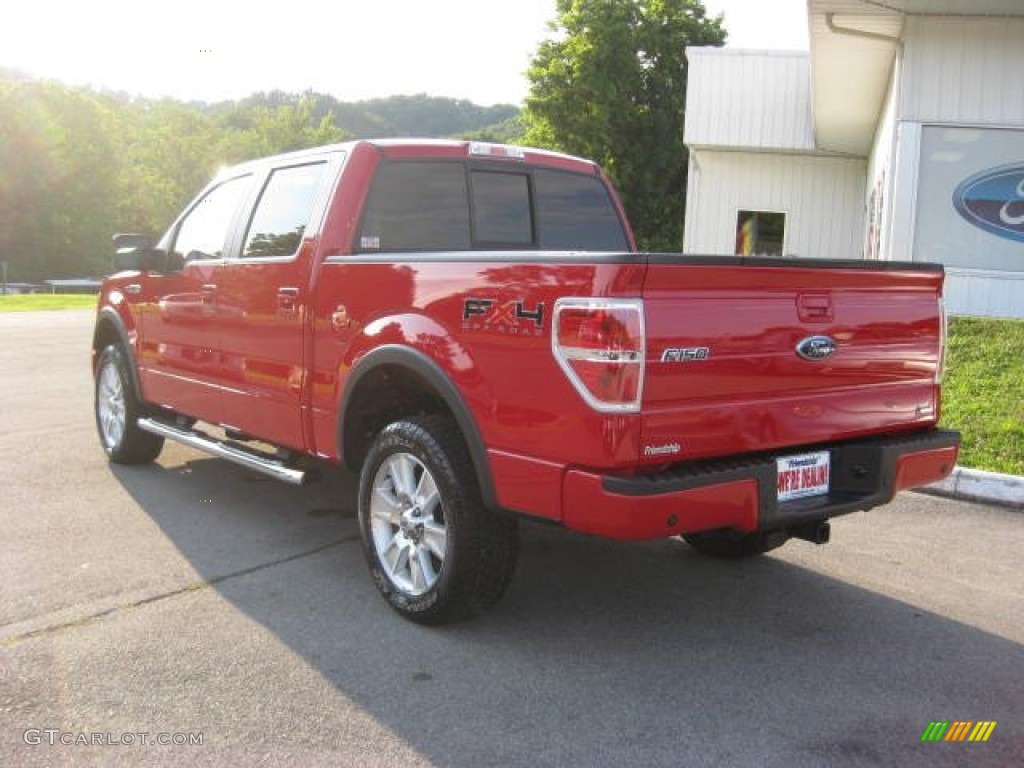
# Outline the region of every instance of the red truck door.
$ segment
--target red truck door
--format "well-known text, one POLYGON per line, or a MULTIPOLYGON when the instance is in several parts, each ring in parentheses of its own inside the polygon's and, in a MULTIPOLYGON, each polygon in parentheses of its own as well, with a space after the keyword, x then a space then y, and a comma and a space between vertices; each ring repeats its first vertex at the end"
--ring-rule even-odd
POLYGON ((218 297, 220 275, 239 208, 253 181, 251 173, 226 180, 208 190, 194 204, 161 245, 168 253, 168 265, 164 274, 151 274, 146 284, 147 293, 139 304, 141 346, 139 359, 143 390, 148 401, 168 405, 180 412, 214 423, 222 422, 218 297))
POLYGON ((224 380, 224 424, 276 444, 304 449, 302 398, 305 376, 304 327, 309 305, 309 280, 320 220, 339 160, 338 152, 314 160, 272 167, 261 180, 262 187, 244 229, 240 253, 223 268, 218 291, 222 361, 224 380))

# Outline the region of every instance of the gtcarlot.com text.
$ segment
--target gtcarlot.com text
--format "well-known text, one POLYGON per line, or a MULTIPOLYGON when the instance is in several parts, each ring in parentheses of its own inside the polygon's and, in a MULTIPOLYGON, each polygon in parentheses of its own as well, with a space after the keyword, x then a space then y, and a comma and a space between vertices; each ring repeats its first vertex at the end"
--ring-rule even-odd
POLYGON ((203 744, 204 733, 130 732, 117 733, 109 732, 73 732, 50 728, 29 728, 24 731, 23 740, 25 744, 33 746, 45 745, 54 746, 199 746, 203 744))

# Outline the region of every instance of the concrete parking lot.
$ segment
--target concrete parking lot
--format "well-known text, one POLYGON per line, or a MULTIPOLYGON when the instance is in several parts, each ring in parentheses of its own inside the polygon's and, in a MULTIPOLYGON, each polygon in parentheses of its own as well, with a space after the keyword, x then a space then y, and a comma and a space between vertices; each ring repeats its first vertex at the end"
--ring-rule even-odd
POLYGON ((523 527, 521 560, 511 590, 496 610, 479 620, 438 630, 413 626, 394 615, 372 588, 356 537, 354 482, 341 472, 305 489, 289 487, 171 444, 154 467, 108 467, 94 433, 88 358, 91 312, 0 314, 0 506, 0 765, 14 766, 83 764, 461 766, 1019 766, 1024 750, 1024 513, 911 493, 882 509, 837 520, 827 547, 795 542, 755 562, 723 563, 700 557, 678 541, 624 545, 529 525, 523 527), (987 743, 921 743, 924 729, 934 720, 998 721, 987 743))

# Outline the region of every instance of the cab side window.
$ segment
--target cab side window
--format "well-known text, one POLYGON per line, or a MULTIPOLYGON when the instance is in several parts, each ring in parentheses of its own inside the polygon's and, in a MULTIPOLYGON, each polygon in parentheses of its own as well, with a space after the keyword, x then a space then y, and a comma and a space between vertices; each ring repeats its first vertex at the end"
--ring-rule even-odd
POLYGON ((242 176, 224 182, 208 191, 183 219, 178 229, 171 255, 173 265, 179 267, 190 261, 223 258, 230 227, 239 204, 251 181, 251 176, 242 176))
POLYGON ((305 229, 309 222, 317 194, 327 166, 325 162, 276 169, 270 175, 262 192, 249 226, 242 254, 242 258, 277 257, 291 257, 298 251, 305 229))

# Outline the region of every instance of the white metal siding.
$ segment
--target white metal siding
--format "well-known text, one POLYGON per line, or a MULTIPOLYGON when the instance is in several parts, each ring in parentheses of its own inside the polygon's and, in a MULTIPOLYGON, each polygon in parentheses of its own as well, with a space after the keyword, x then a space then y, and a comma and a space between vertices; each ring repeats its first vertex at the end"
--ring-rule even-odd
POLYGON ((864 193, 866 182, 866 159, 697 150, 692 151, 684 242, 686 253, 722 255, 734 253, 737 210, 781 211, 786 213, 786 253, 802 257, 829 258, 860 258, 863 250, 864 213, 864 193))
POLYGON ((980 18, 976 19, 909 16, 904 33, 905 65, 899 118, 903 120, 923 122, 958 122, 971 124, 1024 125, 1024 18, 980 18))
POLYGON ((1024 319, 1024 273, 994 272, 953 268, 947 268, 944 292, 947 310, 953 314, 1024 319))
POLYGON ((809 56, 806 52, 750 51, 700 47, 687 49, 688 75, 686 106, 685 143, 690 146, 712 145, 725 147, 803 151, 814 150, 813 129, 810 102, 809 56))
POLYGON ((893 159, 896 141, 896 101, 899 85, 900 61, 894 63, 887 94, 877 126, 867 168, 867 188, 865 192, 866 213, 865 218, 865 258, 890 259, 891 228, 893 223, 892 210, 893 193, 895 189, 893 159))

